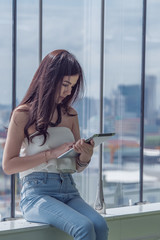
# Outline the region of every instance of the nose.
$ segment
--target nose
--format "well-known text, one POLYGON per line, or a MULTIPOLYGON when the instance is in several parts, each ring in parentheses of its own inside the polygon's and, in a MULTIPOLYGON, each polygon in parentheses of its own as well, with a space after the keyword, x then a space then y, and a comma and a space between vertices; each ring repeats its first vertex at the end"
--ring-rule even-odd
POLYGON ((72 90, 72 88, 70 87, 68 87, 65 92, 65 94, 70 95, 72 90))

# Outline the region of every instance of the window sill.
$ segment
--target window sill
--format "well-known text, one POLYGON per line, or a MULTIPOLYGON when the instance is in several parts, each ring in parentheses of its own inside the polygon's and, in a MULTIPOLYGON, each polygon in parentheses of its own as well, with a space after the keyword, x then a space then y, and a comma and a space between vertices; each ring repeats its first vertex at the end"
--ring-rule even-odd
MULTIPOLYGON (((136 240, 146 239, 149 240, 160 240, 160 230, 159 226, 160 218, 160 203, 155 203, 151 204, 148 204, 117 208, 111 209, 107 209, 107 214, 103 215, 107 222, 109 227, 109 240, 131 240, 129 239, 136 240)), ((10 221, 5 221, 0 223, 0 239, 7 240, 11 239, 14 240, 19 240, 21 239, 26 240, 30 239, 31 240, 35 240, 36 237, 39 240, 43 240, 52 238, 58 240, 62 239, 69 240, 73 239, 72 237, 47 224, 32 223, 28 222, 22 218, 23 219, 19 219, 10 221)))
POLYGON ((106 212, 106 217, 109 221, 109 219, 114 219, 114 218, 118 219, 122 218, 131 218, 141 216, 157 214, 160 214, 160 203, 146 203, 148 204, 136 205, 124 207, 116 208, 107 209, 106 212))
POLYGON ((44 224, 35 223, 27 222, 25 219, 21 218, 19 219, 18 219, 7 221, 9 220, 1 222, 0 223, 0 235, 8 232, 9 230, 12 234, 12 232, 17 231, 24 231, 24 229, 29 231, 34 230, 41 228, 41 229, 46 228, 50 225, 44 224))

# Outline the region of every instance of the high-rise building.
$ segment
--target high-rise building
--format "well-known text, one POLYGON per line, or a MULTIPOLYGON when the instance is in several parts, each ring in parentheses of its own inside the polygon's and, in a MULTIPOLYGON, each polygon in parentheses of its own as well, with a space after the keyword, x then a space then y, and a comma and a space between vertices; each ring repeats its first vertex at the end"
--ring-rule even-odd
MULTIPOLYGON (((140 89, 140 85, 136 84, 132 84, 134 85, 119 85, 118 87, 118 91, 119 93, 117 97, 120 99, 116 103, 122 105, 122 102, 121 99, 123 100, 123 118, 132 117, 139 117, 140 115, 140 100, 141 94, 140 89)), ((121 110, 122 108, 122 106, 121 105, 121 110)))
POLYGON ((153 124, 155 122, 156 116, 156 86, 157 80, 156 76, 152 75, 147 75, 145 81, 145 118, 147 121, 147 123, 153 124))

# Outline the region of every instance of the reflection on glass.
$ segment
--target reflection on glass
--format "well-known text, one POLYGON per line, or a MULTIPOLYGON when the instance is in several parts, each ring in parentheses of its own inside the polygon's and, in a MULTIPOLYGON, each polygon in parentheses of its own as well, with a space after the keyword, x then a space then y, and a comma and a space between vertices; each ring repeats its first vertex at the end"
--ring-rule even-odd
MULTIPOLYGON (((11 84, 12 74, 11 70, 12 64, 11 60, 12 60, 11 42, 12 38, 11 34, 12 26, 11 22, 12 18, 12 14, 11 3, 12 2, 4 0, 0 1, 0 14, 1 18, 0 23, 0 32, 4 34, 0 34, 0 57, 1 61, 0 68, 1 83, 0 92, 0 163, 2 166, 2 158, 3 150, 5 142, 6 135, 6 131, 5 127, 7 127, 11 110, 11 91, 12 93, 11 84)), ((2 167, 0 169, 0 181, 1 185, 0 190, 0 212, 1 216, 0 217, 3 218, 10 216, 10 203, 11 199, 10 192, 11 192, 10 187, 10 176, 5 175, 3 172, 2 167)))
POLYGON ((160 34, 157 30, 160 26, 160 18, 158 10, 160 7, 160 1, 152 1, 148 0, 147 10, 147 32, 146 55, 146 69, 145 92, 145 113, 144 146, 144 189, 143 193, 144 197, 144 200, 151 203, 160 201, 160 180, 159 176, 160 166, 160 101, 159 96, 160 82, 159 84, 160 76, 160 68, 159 64, 160 60, 160 34))
MULTIPOLYGON (((78 113, 81 133, 82 138, 88 137, 94 133, 99 133, 99 86, 100 66, 99 68, 100 60, 100 17, 101 1, 97 0, 82 1, 68 0, 66 4, 66 0, 54 1, 45 0, 43 6, 43 55, 53 49, 62 48, 67 49, 77 57, 83 68, 86 82, 84 98, 77 103, 75 103, 75 107, 78 113)), ((82 196, 91 204, 93 204, 95 200, 98 171, 98 150, 96 147, 90 166, 82 174, 74 174, 74 177, 82 196)))
POLYGON ((38 52, 39 48, 38 43, 39 45, 39 39, 38 41, 39 35, 38 27, 39 13, 39 1, 35 0, 33 0, 25 1, 17 0, 17 104, 21 101, 33 77, 33 75, 39 64, 38 52))
MULTIPOLYGON (((30 83, 37 68, 39 63, 38 53, 39 45, 38 47, 39 42, 38 40, 39 34, 38 30, 39 10, 39 1, 35 0, 24 1, 18 0, 17 3, 17 97, 17 105, 19 104, 23 97, 26 92, 26 89, 28 89, 30 83)), ((20 183, 19 178, 17 173, 16 178, 15 190, 16 192, 16 217, 22 216, 21 215, 21 214, 19 206, 19 202, 20 196, 19 197, 20 189, 20 183)))
POLYGON ((104 105, 104 131, 115 131, 116 133, 115 137, 109 140, 104 146, 104 169, 103 173, 104 179, 104 196, 107 207, 116 207, 133 204, 139 200, 139 158, 140 120, 141 80, 141 45, 142 3, 139 1, 133 1, 131 2, 125 0, 116 2, 111 1, 107 1, 106 8, 106 16, 105 27, 106 31, 105 36, 105 60, 104 105))
MULTIPOLYGON (((137 0, 133 1, 124 0, 118 1, 107 0, 105 6, 105 30, 104 39, 105 43, 104 62, 104 91, 103 128, 104 132, 116 132, 115 136, 111 138, 103 146, 103 167, 104 197, 108 208, 134 204, 139 201, 139 172, 140 150, 139 144, 140 140, 140 110, 141 88, 141 57, 142 1, 137 0)), ((101 1, 93 0, 83 1, 67 0, 52 1, 46 0, 43 3, 43 56, 54 49, 61 48, 67 49, 77 57, 83 67, 86 81, 84 98, 74 106, 78 111, 81 134, 83 138, 99 132, 100 78, 100 43, 101 1)), ((144 159, 145 163, 144 170, 144 200, 151 202, 160 201, 160 183, 159 179, 160 161, 160 106, 158 97, 160 73, 159 67, 160 57, 160 35, 159 31, 160 17, 158 10, 160 6, 160 2, 149 0, 147 10, 147 40, 145 94, 145 114, 144 159)), ((17 0, 17 105, 22 99, 38 65, 38 0, 17 0)), ((4 127, 8 125, 9 117, 11 110, 11 69, 12 51, 11 47, 12 21, 12 6, 11 1, 0 0, 0 14, 1 18, 0 29, 3 33, 0 37, 0 55, 3 60, 0 66, 1 81, 0 96, 0 153, 1 161, 6 133, 4 127)), ((83 173, 73 175, 82 195, 92 206, 95 200, 98 172, 99 148, 96 148, 90 165, 83 173)), ((0 211, 3 217, 8 217, 10 213, 10 176, 5 176, 1 169, 0 211)), ((16 216, 20 215, 19 204, 19 185, 18 176, 16 176, 16 216)))

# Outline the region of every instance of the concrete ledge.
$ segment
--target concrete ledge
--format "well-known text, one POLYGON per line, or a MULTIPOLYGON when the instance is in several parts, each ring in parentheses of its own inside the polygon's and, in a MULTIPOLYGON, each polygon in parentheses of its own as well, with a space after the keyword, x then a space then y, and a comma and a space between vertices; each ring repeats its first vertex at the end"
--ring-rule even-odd
MULTIPOLYGON (((154 204, 150 204, 135 206, 126 207, 110 209, 107 209, 107 215, 103 215, 107 222, 110 230, 109 235, 109 240, 160 240, 160 203, 156 203, 154 204)), ((14 220, 10 221, 0 222, 0 240, 35 240, 35 238, 39 240, 53 239, 58 240, 70 240, 74 238, 61 231, 49 225, 45 224, 29 223, 23 219, 14 220)))
POLYGON ((141 205, 126 207, 110 209, 108 209, 108 215, 106 219, 107 220, 110 231, 109 240, 160 240, 160 203, 155 203, 153 204, 149 204, 141 205))
POLYGON ((19 220, 5 221, 0 223, 0 240, 29 240, 36 239, 40 240, 53 239, 62 239, 67 240, 74 239, 70 237, 70 236, 63 232, 47 224, 32 223, 28 222, 24 219, 17 219, 19 220))

